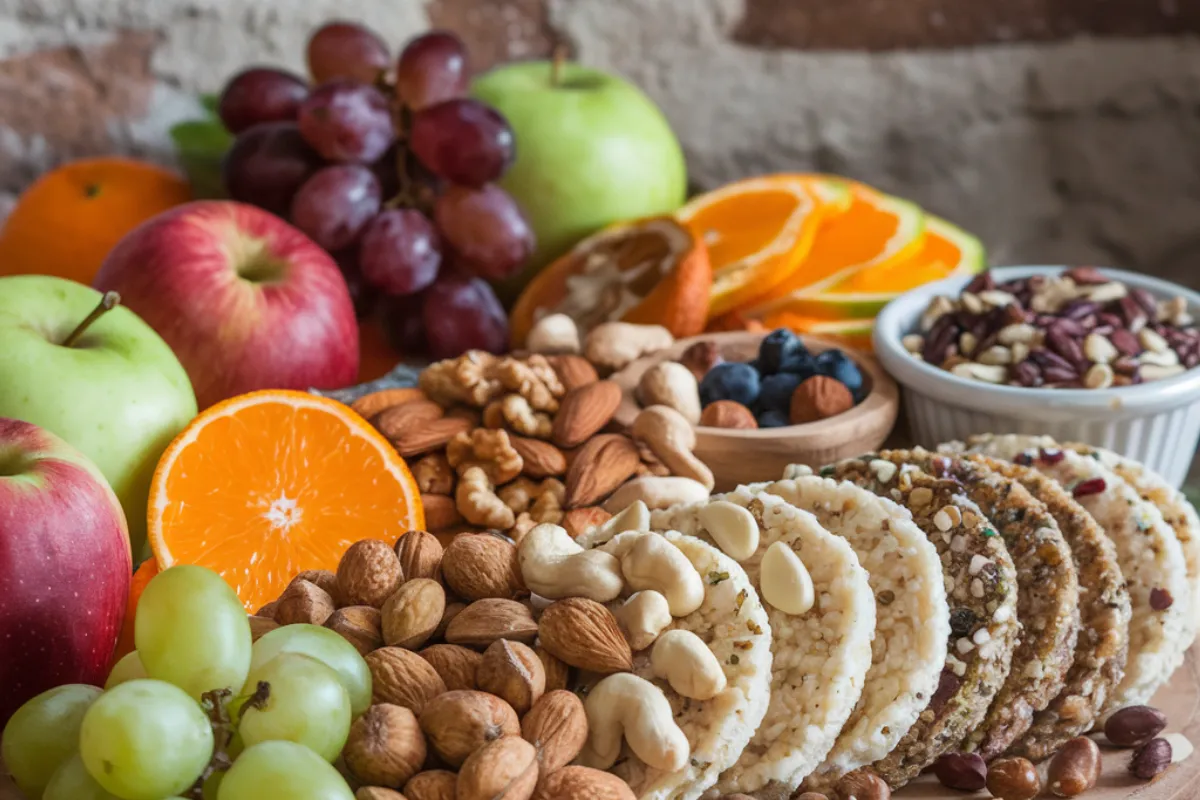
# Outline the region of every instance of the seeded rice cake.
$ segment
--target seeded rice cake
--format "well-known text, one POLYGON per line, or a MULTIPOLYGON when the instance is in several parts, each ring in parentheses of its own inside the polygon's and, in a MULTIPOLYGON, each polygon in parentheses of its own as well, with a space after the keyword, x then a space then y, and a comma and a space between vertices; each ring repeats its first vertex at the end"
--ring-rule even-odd
MULTIPOLYGON (((672 530, 660 533, 685 554, 705 580, 705 600, 699 609, 688 616, 674 619, 668 629, 690 630, 706 642, 724 669, 728 687, 711 700, 700 701, 683 697, 674 691, 666 681, 654 677, 650 664, 650 648, 635 654, 633 672, 661 687, 673 709, 675 720, 692 746, 688 767, 675 773, 649 768, 626 747, 611 771, 627 781, 641 800, 695 800, 714 784, 721 772, 734 764, 761 723, 769 704, 771 673, 771 629, 765 609, 744 570, 736 562, 702 540, 672 530)), ((592 530, 576 540, 585 547, 601 546, 621 531, 592 530)))
MULTIPOLYGON (((875 601, 865 572, 847 541, 824 530, 812 514, 795 508, 778 497, 763 493, 737 492, 725 498, 750 510, 760 528, 759 546, 752 556, 741 563, 755 587, 759 586, 759 565, 767 547, 782 541, 798 554, 810 574, 816 599, 812 610, 795 617, 764 603, 771 624, 773 657, 770 704, 763 722, 735 765, 723 772, 716 788, 721 794, 742 792, 769 799, 790 797, 798 784, 824 760, 862 693, 865 676, 871 665, 871 642, 875 634, 875 601)), ((653 527, 672 528, 713 541, 697 516, 706 503, 653 512, 653 527)))
POLYGON ((971 450, 1029 465, 1060 482, 1095 519, 1114 544, 1131 602, 1129 651, 1123 680, 1104 707, 1111 709, 1147 702, 1180 664, 1194 637, 1195 618, 1192 612, 1191 595, 1182 547, 1160 512, 1100 460, 1073 451, 1041 448, 1048 440, 1014 435, 973 437, 966 443, 971 450))
POLYGON ((722 498, 738 502, 747 495, 762 491, 777 495, 792 505, 813 513, 824 528, 846 539, 868 573, 870 586, 876 597, 876 633, 872 649, 872 665, 866 677, 863 694, 827 758, 804 783, 805 788, 818 791, 833 784, 840 776, 887 756, 914 723, 935 692, 946 657, 946 643, 949 633, 949 616, 939 558, 935 549, 913 522, 908 510, 853 485, 815 476, 802 476, 794 479, 743 487, 722 498))
POLYGON ((1017 620, 1017 583, 1015 567, 1002 540, 978 507, 964 495, 962 486, 953 480, 935 479, 911 465, 900 468, 871 454, 823 468, 821 474, 849 481, 907 507, 916 523, 939 551, 949 607, 950 634, 946 661, 936 693, 895 749, 872 767, 894 790, 911 780, 943 753, 959 744, 982 720, 1008 674, 1021 627, 1017 620))
POLYGON ((1090 730, 1123 677, 1128 652, 1130 601, 1119 566, 1115 547, 1091 515, 1054 480, 1031 468, 982 456, 971 456, 972 460, 983 460, 988 467, 1020 483, 1044 504, 1058 523, 1072 552, 1079 582, 1081 624, 1074 660, 1064 688, 1046 709, 1036 713, 1030 729, 1009 752, 1039 761, 1050 756, 1069 740, 1090 730))
POLYGON ((964 750, 979 752, 987 761, 1001 754, 1029 729, 1034 713, 1045 708, 1063 687, 1073 656, 1079 627, 1078 584, 1069 549, 1055 521, 1044 506, 1016 482, 966 459, 916 449, 909 451, 885 451, 879 456, 902 466, 911 464, 936 477, 960 481, 968 498, 975 502, 1002 536, 1016 568, 1018 584, 1017 614, 1023 628, 1009 674, 982 722, 961 745, 964 750))

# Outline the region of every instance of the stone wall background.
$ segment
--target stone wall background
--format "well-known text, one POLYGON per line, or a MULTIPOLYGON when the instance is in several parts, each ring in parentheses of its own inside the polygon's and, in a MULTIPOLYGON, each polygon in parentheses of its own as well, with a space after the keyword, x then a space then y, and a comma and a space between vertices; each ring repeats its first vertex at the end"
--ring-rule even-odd
POLYGON ((848 174, 911 198, 980 234, 996 263, 1040 261, 1097 262, 1138 268, 1200 287, 1200 0, 904 0, 314 0, 0 0, 0 207, 44 168, 74 156, 120 151, 170 161, 167 127, 196 113, 195 92, 218 90, 225 77, 252 61, 301 68, 304 42, 311 28, 330 17, 352 17, 373 26, 395 44, 431 25, 451 27, 468 39, 479 69, 508 58, 543 56, 561 42, 585 62, 619 72, 641 85, 663 108, 684 143, 695 187, 705 188, 733 178, 776 170, 820 170, 848 174))

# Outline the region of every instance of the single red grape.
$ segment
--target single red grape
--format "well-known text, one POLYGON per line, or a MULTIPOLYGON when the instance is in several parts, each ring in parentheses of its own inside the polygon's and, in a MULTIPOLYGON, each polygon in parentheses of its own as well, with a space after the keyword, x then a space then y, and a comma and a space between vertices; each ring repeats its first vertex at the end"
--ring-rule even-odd
POLYGON ((369 168, 353 164, 328 166, 318 171, 301 186, 293 199, 291 210, 291 222, 307 234, 319 245, 329 251, 338 250, 349 246, 355 242, 368 222, 380 211, 381 192, 378 180, 369 168))
POLYGON ((334 21, 323 26, 313 33, 307 45, 307 60, 309 71, 316 83, 324 83, 334 79, 347 78, 373 84, 380 74, 388 69, 390 60, 389 49, 379 36, 365 27, 352 22, 334 21))
POLYGON ((490 285, 481 279, 464 276, 447 270, 423 294, 422 315, 432 357, 439 359, 455 357, 470 349, 479 349, 494 353, 501 353, 507 351, 509 332, 507 316, 490 285))
POLYGON ((478 189, 455 186, 448 187, 435 202, 434 217, 438 230, 465 269, 490 280, 501 280, 514 274, 531 255, 535 245, 534 234, 514 199, 503 190, 490 184, 478 189))
POLYGON ((359 262, 364 276, 371 284, 390 294, 409 295, 428 287, 436 279, 442 259, 441 245, 436 229, 428 218, 415 209, 389 209, 380 213, 368 223, 361 238, 359 262))
POLYGON ((412 151, 433 173, 451 182, 476 188, 499 178, 512 163, 514 156, 514 138, 512 130, 503 116, 489 106, 472 99, 454 99, 428 107, 414 114, 409 138, 412 151))
POLYGON ((351 247, 331 254, 346 281, 347 285, 355 310, 357 319, 362 320, 370 316, 379 303, 380 296, 376 289, 369 285, 362 276, 358 263, 358 248, 351 247))
POLYGON ((412 39, 403 50, 399 59, 396 75, 396 85, 398 98, 412 109, 421 109, 436 103, 464 96, 467 92, 468 80, 467 52, 464 43, 454 34, 448 31, 433 31, 412 39))
POLYGON ((223 159, 222 174, 226 190, 233 199, 256 205, 280 216, 287 216, 295 192, 321 165, 321 158, 307 144, 295 122, 276 122, 256 125, 240 133, 223 159))
POLYGON ((393 119, 386 99, 380 91, 371 85, 349 80, 339 80, 322 86, 313 91, 299 109, 299 129, 312 147, 324 157, 332 161, 370 163, 381 157, 395 138, 393 119))
POLYGON ((300 78, 286 71, 263 67, 249 68, 236 75, 228 82, 219 99, 218 114, 226 128, 232 133, 237 134, 253 125, 266 122, 293 121, 297 118, 299 106, 308 95, 308 85, 300 78))
POLYGON ((426 335, 422 311, 425 299, 424 292, 407 296, 383 296, 379 303, 379 318, 387 341, 392 348, 405 357, 424 356, 429 353, 429 345, 426 335))

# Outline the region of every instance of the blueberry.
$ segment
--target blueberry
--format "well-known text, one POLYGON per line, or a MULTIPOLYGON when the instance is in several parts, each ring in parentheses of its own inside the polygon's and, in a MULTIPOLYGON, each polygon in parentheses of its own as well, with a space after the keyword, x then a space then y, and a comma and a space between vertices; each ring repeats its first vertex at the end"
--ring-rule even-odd
POLYGON ((816 358, 817 366, 821 374, 834 378, 846 386, 857 399, 863 387, 863 379, 862 374, 855 362, 843 352, 835 349, 822 352, 816 358))
POLYGON ((739 362, 725 362, 715 366, 706 373, 699 386, 702 405, 706 406, 718 400, 732 400, 748 407, 752 405, 758 397, 760 388, 760 378, 758 373, 750 364, 739 362))
POLYGON ((759 352, 760 369, 763 374, 773 374, 780 371, 782 365, 791 355, 807 352, 801 340, 791 331, 784 328, 780 328, 773 331, 762 340, 759 352))
POLYGON ((761 387, 756 408, 764 411, 775 410, 787 413, 790 407, 791 397, 796 388, 802 380, 798 375, 783 372, 764 377, 761 382, 761 387))
POLYGON ((788 356, 780 366, 779 372, 797 375, 801 380, 820 373, 815 356, 805 350, 788 356))
POLYGON ((760 428, 774 428, 787 426, 791 424, 789 419, 787 413, 777 410, 768 410, 759 414, 757 418, 758 424, 760 428))

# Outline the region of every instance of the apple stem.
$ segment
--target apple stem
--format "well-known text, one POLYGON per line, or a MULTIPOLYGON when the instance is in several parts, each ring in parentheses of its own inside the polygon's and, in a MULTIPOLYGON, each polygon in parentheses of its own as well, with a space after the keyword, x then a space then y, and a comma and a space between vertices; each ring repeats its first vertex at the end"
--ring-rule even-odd
POLYGON ((565 45, 560 43, 555 46, 552 54, 551 73, 551 85, 556 87, 561 84, 563 66, 568 56, 568 49, 565 45))
POLYGON ((105 293, 100 302, 78 326, 68 335, 62 343, 62 347, 72 347, 85 331, 102 316, 120 303, 120 295, 113 290, 105 293))

